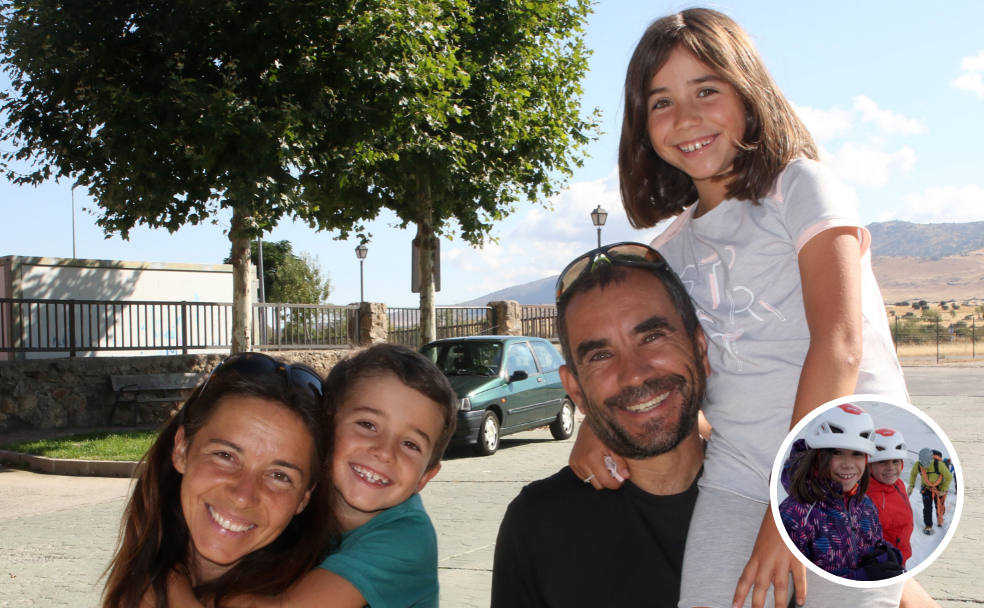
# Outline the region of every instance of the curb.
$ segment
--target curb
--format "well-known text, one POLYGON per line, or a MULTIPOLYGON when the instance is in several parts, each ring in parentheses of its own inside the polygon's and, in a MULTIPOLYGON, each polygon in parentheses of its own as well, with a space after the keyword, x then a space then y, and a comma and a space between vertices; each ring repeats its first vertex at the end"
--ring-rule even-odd
POLYGON ((118 477, 132 477, 139 463, 130 461, 109 461, 60 459, 31 455, 12 451, 0 450, 0 462, 12 466, 55 475, 79 476, 118 477))

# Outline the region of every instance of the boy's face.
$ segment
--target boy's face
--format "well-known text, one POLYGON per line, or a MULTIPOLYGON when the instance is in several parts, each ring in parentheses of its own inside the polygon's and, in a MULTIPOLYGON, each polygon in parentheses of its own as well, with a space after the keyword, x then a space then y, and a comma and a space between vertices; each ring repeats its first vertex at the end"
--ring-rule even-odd
POLYGON ((870 464, 871 474, 876 480, 886 485, 893 485, 901 473, 903 466, 902 460, 896 459, 872 463, 870 464))
POLYGON ((332 479, 336 496, 336 513, 344 530, 351 530, 367 522, 383 510, 396 506, 423 488, 440 469, 440 463, 428 471, 427 466, 443 425, 439 404, 402 382, 392 373, 362 377, 353 383, 335 415, 335 444, 333 452, 332 479))

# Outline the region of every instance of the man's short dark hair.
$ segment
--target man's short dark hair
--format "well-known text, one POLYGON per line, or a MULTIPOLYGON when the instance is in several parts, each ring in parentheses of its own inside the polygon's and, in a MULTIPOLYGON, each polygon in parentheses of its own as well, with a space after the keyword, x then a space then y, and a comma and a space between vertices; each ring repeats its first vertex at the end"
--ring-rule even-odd
POLYGON ((635 268, 652 274, 660 280, 680 317, 686 331, 691 340, 695 340, 699 322, 691 299, 676 273, 666 265, 636 265, 630 266, 619 264, 617 260, 610 263, 597 264, 588 271, 577 277, 557 299, 557 330, 564 357, 572 373, 576 376, 578 372, 572 355, 566 323, 566 312, 571 300, 575 295, 622 282, 628 279, 628 270, 635 268))

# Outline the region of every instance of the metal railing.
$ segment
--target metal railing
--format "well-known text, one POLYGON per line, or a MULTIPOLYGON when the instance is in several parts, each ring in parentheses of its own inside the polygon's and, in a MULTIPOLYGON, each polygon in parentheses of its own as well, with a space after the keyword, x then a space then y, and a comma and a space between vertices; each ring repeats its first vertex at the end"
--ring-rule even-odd
MULTIPOLYGON (((437 338, 455 337, 486 334, 491 333, 493 326, 491 307, 437 307, 435 311, 437 338)), ((388 324, 388 342, 417 348, 421 346, 420 317, 420 308, 387 308, 388 324)))
POLYGON ((557 310, 555 305, 525 305, 521 307, 522 330, 523 335, 540 337, 542 338, 556 340, 558 336, 556 325, 557 310))
MULTIPOLYGON (((231 343, 232 320, 231 303, 195 302, 59 300, 0 298, 0 353, 67 353, 74 358, 79 352, 124 351, 143 354, 185 354, 194 350, 227 350, 231 343)), ((261 349, 348 347, 353 340, 351 332, 358 327, 358 306, 340 306, 285 304, 254 304, 252 339, 254 346, 261 349)))

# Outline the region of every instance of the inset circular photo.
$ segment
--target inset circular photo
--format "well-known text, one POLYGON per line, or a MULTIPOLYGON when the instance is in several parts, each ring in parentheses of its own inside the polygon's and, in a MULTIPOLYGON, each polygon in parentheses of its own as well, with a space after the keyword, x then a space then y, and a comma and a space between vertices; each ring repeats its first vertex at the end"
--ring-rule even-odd
POLYGON ((886 400, 876 395, 853 395, 826 403, 799 422, 784 440, 772 469, 771 506, 778 530, 789 548, 810 570, 831 581, 854 587, 877 587, 899 582, 925 569, 941 554, 954 534, 963 507, 963 476, 957 455, 949 439, 932 419, 910 404, 886 400))

